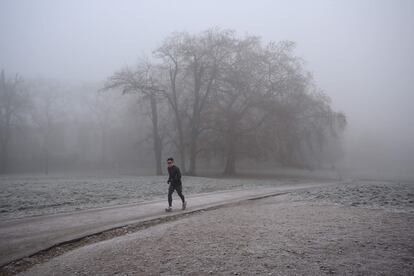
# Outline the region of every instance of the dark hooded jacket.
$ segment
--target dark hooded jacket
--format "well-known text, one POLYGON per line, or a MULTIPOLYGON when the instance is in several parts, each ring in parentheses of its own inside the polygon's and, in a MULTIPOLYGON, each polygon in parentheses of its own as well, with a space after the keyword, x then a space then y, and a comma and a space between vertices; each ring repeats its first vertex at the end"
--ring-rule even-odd
POLYGON ((177 186, 182 184, 181 179, 181 174, 180 170, 177 166, 173 165, 172 167, 168 167, 168 171, 169 175, 168 183, 173 184, 171 185, 177 186))

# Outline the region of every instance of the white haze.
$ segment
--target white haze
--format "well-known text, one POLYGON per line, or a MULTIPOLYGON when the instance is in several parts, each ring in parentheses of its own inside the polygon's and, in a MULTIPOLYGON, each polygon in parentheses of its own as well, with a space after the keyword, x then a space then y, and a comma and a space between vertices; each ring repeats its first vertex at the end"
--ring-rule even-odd
POLYGON ((384 1, 241 1, 235 0, 187 1, 84 1, 40 1, 1 0, 0 5, 0 68, 5 69, 9 76, 17 72, 25 78, 51 78, 74 81, 100 82, 125 65, 133 65, 141 55, 149 54, 169 35, 175 31, 198 32, 213 27, 234 29, 240 34, 260 35, 264 41, 290 40, 297 43, 296 53, 306 61, 306 68, 312 72, 317 84, 333 99, 333 108, 346 114, 348 118, 348 125, 345 137, 345 156, 342 167, 357 169, 359 173, 380 176, 389 175, 403 177, 414 175, 414 84, 413 76, 414 68, 414 2, 394 0, 384 1))

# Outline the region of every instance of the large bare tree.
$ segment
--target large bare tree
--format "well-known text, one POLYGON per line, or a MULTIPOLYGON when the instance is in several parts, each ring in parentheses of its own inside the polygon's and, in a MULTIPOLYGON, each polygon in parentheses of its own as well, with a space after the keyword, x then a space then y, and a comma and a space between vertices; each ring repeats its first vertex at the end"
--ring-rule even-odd
POLYGON ((127 69, 116 73, 109 79, 106 88, 123 87, 124 93, 132 91, 141 93, 150 103, 152 114, 154 145, 157 163, 160 158, 162 145, 159 131, 158 112, 159 96, 165 99, 173 118, 168 123, 168 130, 178 153, 182 169, 192 176, 197 173, 197 159, 214 155, 224 158, 224 174, 235 174, 237 160, 244 158, 272 159, 284 165, 295 166, 305 166, 322 156, 321 150, 328 140, 344 129, 347 120, 344 115, 333 111, 326 95, 317 88, 311 76, 304 68, 303 61, 294 54, 294 42, 285 41, 263 45, 259 37, 251 36, 237 37, 234 31, 229 30, 211 29, 197 34, 175 33, 168 37, 160 47, 154 51, 153 63, 140 64, 136 70, 127 69))
POLYGON ((162 142, 159 127, 159 113, 158 109, 159 95, 163 90, 157 81, 156 73, 156 69, 149 61, 141 61, 135 68, 134 70, 127 68, 114 73, 106 82, 103 90, 115 89, 116 88, 121 88, 123 93, 137 93, 142 96, 142 100, 148 102, 150 107, 151 113, 152 130, 153 148, 155 157, 156 173, 161 176, 162 172, 162 142))
POLYGON ((164 94, 168 101, 174 113, 176 120, 179 143, 179 150, 182 166, 186 167, 185 160, 186 145, 185 132, 188 136, 188 143, 189 167, 187 173, 193 176, 196 172, 197 157, 200 152, 199 144, 199 139, 205 129, 204 113, 208 113, 208 105, 212 93, 215 88, 215 83, 219 75, 221 64, 225 58, 231 54, 231 44, 233 40, 234 31, 223 31, 216 29, 212 29, 197 35, 191 35, 187 33, 177 33, 168 38, 160 48, 155 53, 163 62, 160 67, 167 70, 168 81, 164 90, 164 94), (187 127, 184 126, 184 121, 187 122, 187 127))

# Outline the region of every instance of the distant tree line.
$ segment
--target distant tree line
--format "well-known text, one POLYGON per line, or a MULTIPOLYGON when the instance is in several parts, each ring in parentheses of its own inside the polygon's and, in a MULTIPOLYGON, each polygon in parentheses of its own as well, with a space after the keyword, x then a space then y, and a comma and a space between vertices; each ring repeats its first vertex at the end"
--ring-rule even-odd
POLYGON ((198 159, 223 159, 223 173, 228 174, 235 174, 237 161, 247 158, 249 159, 275 162, 282 165, 305 168, 321 166, 326 163, 333 163, 338 156, 339 138, 346 125, 346 118, 344 114, 332 110, 330 100, 315 84, 310 73, 305 70, 301 59, 294 55, 294 43, 289 41, 273 42, 263 45, 259 37, 253 36, 238 37, 234 31, 230 30, 211 29, 197 34, 175 33, 166 39, 160 47, 154 50, 151 57, 140 61, 136 65, 119 70, 107 79, 103 90, 120 88, 124 94, 132 93, 138 95, 142 103, 146 104, 150 110, 152 141, 157 173, 161 174, 163 150, 177 155, 181 168, 190 175, 196 174, 198 159))
POLYGON ((286 41, 264 45, 257 36, 238 37, 232 30, 211 29, 197 34, 175 33, 165 39, 161 46, 153 51, 151 56, 140 60, 137 64, 117 71, 102 83, 70 83, 47 79, 24 79, 18 75, 9 76, 3 69, 0 75, 0 173, 21 172, 41 172, 46 173, 65 170, 101 170, 106 173, 121 170, 130 172, 143 167, 155 169, 157 174, 161 174, 165 159, 171 155, 175 157, 183 172, 193 175, 211 165, 226 174, 234 174, 238 165, 248 160, 250 164, 267 162, 273 165, 303 168, 317 168, 333 165, 341 156, 341 135, 346 125, 346 115, 332 110, 330 100, 315 84, 311 75, 304 69, 303 62, 294 52, 294 43, 286 41))
POLYGON ((107 171, 111 173, 120 169, 128 167, 128 171, 141 166, 140 156, 149 154, 145 151, 146 145, 146 127, 140 118, 141 111, 137 110, 134 100, 135 96, 123 97, 113 93, 102 93, 98 91, 101 84, 76 84, 49 79, 24 79, 18 75, 9 77, 3 69, 0 75, 0 174, 28 172, 41 172, 47 174, 51 172, 76 171, 82 170, 89 171, 107 171))

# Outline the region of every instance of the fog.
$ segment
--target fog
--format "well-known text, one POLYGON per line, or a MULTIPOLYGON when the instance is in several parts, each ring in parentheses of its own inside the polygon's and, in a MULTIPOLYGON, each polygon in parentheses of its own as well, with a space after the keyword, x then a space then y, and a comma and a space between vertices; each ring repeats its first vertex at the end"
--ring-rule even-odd
MULTIPOLYGON (((335 167, 344 172, 365 177, 403 179, 414 178, 414 107, 414 84, 412 76, 414 69, 414 20, 412 16, 414 5, 412 1, 229 1, 46 1, 12 1, 2 0, 0 4, 0 69, 4 70, 7 78, 13 78, 16 73, 23 78, 26 93, 35 93, 33 87, 44 81, 47 87, 54 83, 53 91, 59 90, 64 101, 54 107, 73 122, 78 122, 85 118, 84 128, 88 129, 88 119, 100 125, 100 114, 90 106, 104 108, 103 114, 112 114, 111 126, 115 127, 111 153, 116 152, 125 163, 131 162, 132 169, 140 159, 141 165, 152 162, 151 141, 143 152, 136 148, 147 140, 147 134, 140 130, 152 125, 148 118, 149 110, 141 107, 134 113, 136 98, 133 94, 123 96, 117 91, 95 92, 104 87, 105 81, 121 69, 134 66, 144 57, 148 57, 164 43, 165 39, 175 32, 185 32, 196 34, 214 28, 234 30, 240 38, 246 35, 260 36, 263 44, 287 40, 295 42, 294 56, 304 60, 304 69, 312 73, 314 82, 332 100, 331 105, 334 112, 342 112, 347 118, 347 125, 340 139, 341 158, 335 159, 335 167), (142 156, 136 157, 128 150, 121 146, 129 142, 142 156), (128 112, 141 115, 142 120, 128 112), (112 103, 106 108, 105 101, 112 103), (124 123, 116 125, 116 120, 124 123)), ((167 139, 162 158, 178 154, 173 149, 172 142, 167 139)), ((107 159, 97 148, 94 158, 103 160, 107 159)), ((24 144, 31 148, 41 147, 29 139, 24 144)), ((160 127, 166 129, 162 123, 168 119, 160 116, 160 127)), ((91 145, 85 145, 80 151, 90 150, 91 145)), ((23 136, 16 132, 14 142, 23 136)), ((95 131, 107 131, 104 126, 95 131)), ((38 159, 32 156, 29 163, 38 159)), ((36 170, 35 165, 27 170, 36 170)), ((70 131, 70 126, 66 125, 66 131, 70 131)))

